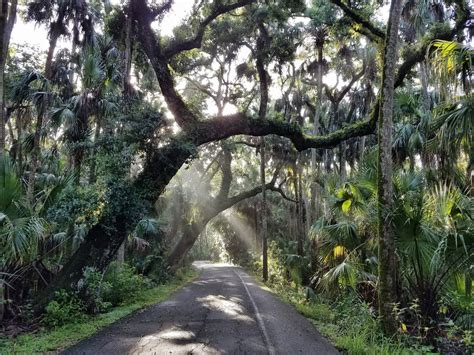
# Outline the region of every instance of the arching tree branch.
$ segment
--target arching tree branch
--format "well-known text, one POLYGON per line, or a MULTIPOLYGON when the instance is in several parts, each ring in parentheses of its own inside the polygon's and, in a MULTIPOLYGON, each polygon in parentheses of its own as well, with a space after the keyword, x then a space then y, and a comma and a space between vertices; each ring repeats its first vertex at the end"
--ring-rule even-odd
POLYGON ((331 2, 338 6, 345 14, 347 16, 354 22, 363 26, 369 33, 364 33, 371 39, 377 41, 385 40, 385 32, 367 19, 361 14, 357 12, 359 11, 353 9, 349 6, 342 1, 344 0, 331 0, 331 2))
POLYGON ((164 51, 164 57, 168 59, 181 52, 197 48, 200 48, 206 27, 214 20, 221 15, 227 13, 255 2, 255 0, 242 0, 233 4, 227 5, 222 5, 218 0, 214 3, 212 12, 199 25, 195 35, 191 38, 183 41, 175 41, 170 44, 164 51))

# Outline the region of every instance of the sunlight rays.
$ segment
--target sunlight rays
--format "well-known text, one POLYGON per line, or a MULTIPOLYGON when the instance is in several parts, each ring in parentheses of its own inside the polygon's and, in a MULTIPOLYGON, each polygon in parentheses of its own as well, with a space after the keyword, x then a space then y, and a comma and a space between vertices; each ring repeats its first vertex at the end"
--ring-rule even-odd
POLYGON ((253 228, 241 218, 238 215, 233 209, 224 212, 221 215, 230 225, 235 233, 235 236, 239 238, 239 240, 243 242, 248 250, 256 250, 257 248, 254 236, 255 232, 253 228))

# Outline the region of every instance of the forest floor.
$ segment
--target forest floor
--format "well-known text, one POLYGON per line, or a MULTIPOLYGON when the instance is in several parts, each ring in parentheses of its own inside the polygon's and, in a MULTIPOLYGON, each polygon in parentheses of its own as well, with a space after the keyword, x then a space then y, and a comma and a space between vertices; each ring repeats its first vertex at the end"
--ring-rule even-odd
POLYGON ((326 339, 322 337, 310 322, 289 305, 284 303, 256 283, 257 282, 240 268, 224 264, 212 264, 199 261, 196 265, 201 271, 200 277, 183 288, 167 301, 159 303, 123 319, 104 329, 94 336, 81 342, 63 353, 67 354, 84 353, 94 354, 153 353, 157 354, 184 353, 200 354, 207 353, 290 354, 337 354, 338 352, 326 339))

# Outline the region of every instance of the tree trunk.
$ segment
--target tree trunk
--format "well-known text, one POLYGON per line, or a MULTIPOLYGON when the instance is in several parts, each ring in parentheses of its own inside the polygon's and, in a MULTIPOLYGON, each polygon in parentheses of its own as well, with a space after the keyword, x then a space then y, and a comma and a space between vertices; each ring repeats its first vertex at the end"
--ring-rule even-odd
POLYGON ((263 185, 263 189, 259 186, 241 193, 233 197, 221 196, 216 197, 202 203, 200 209, 200 216, 195 218, 191 223, 186 223, 182 229, 182 237, 173 247, 167 259, 167 264, 173 269, 180 265, 185 256, 195 243, 199 236, 205 228, 209 221, 224 211, 230 208, 240 202, 257 195, 260 193, 273 188, 273 181, 263 185))
MULTIPOLYGON (((75 127, 75 131, 74 136, 72 139, 72 143, 74 144, 72 152, 73 162, 74 180, 76 185, 79 185, 80 183, 81 174, 83 161, 86 154, 86 150, 83 145, 85 141, 87 134, 89 126, 89 109, 90 101, 86 96, 83 103, 81 108, 78 113, 77 122, 77 127, 75 127)), ((101 128, 98 125, 99 133, 101 128)))
POLYGON ((30 170, 28 175, 27 192, 27 199, 31 205, 34 201, 34 190, 36 178, 36 171, 38 167, 38 163, 41 151, 40 144, 41 136, 41 132, 43 124, 43 120, 45 113, 45 109, 44 104, 37 116, 37 118, 33 140, 33 144, 30 162, 30 170))
POLYGON ((60 35, 56 31, 52 31, 50 34, 49 46, 45 65, 45 77, 49 80, 51 79, 52 73, 52 63, 55 50, 59 36, 60 35))
POLYGON ((366 137, 361 137, 359 141, 360 146, 359 153, 359 161, 361 161, 363 159, 365 151, 366 137))
POLYGON ((89 179, 89 184, 94 184, 96 181, 97 176, 96 169, 96 162, 97 144, 98 140, 99 140, 101 127, 100 125, 99 118, 97 118, 98 120, 96 126, 94 137, 94 147, 93 147, 91 152, 90 163, 89 179))
MULTIPOLYGON (((40 144, 42 127, 45 116, 47 113, 49 105, 49 99, 45 98, 39 112, 38 111, 37 119, 33 141, 33 143, 27 187, 27 198, 30 203, 33 203, 36 172, 38 166, 41 150, 40 144)), ((45 77, 47 80, 51 80, 52 72, 52 60, 59 35, 54 32, 50 34, 49 47, 45 67, 45 77)))
MULTIPOLYGON (((125 203, 122 194, 111 191, 108 197, 112 204, 108 204, 100 220, 87 234, 83 242, 47 288, 41 291, 36 299, 35 312, 41 312, 56 290, 74 285, 81 279, 84 267, 92 266, 102 271, 115 256, 118 249, 125 239, 128 233, 143 216, 135 214, 131 215, 132 207, 126 205, 122 207, 115 205, 121 201, 125 203)), ((190 147, 190 143, 174 140, 167 145, 159 149, 150 156, 150 160, 146 162, 143 172, 126 193, 129 201, 131 200, 132 192, 137 191, 137 195, 142 196, 144 200, 149 202, 150 208, 163 192, 167 184, 180 168, 193 153, 190 147)))
POLYGON ((6 290, 5 283, 3 279, 3 276, 0 276, 0 321, 2 321, 4 317, 5 313, 6 295, 6 290))
MULTIPOLYGON (((323 87, 322 79, 323 49, 323 43, 317 46, 318 63, 317 78, 317 100, 315 108, 314 120, 313 127, 313 134, 316 135, 319 133, 320 125, 320 121, 322 101, 323 87)), ((312 148, 311 155, 312 178, 311 189, 310 212, 310 223, 318 217, 319 211, 317 211, 317 206, 316 197, 318 193, 318 185, 316 181, 316 177, 319 176, 319 166, 317 163, 317 150, 312 148)))
POLYGON ((398 31, 402 6, 402 0, 392 0, 385 47, 382 83, 382 100, 381 113, 379 117, 378 137, 379 143, 378 176, 378 234, 379 244, 378 248, 379 274, 378 295, 381 324, 385 333, 390 334, 396 332, 397 326, 393 311, 393 306, 398 300, 398 286, 399 282, 398 269, 398 258, 396 248, 395 231, 393 226, 392 215, 394 208, 392 177, 393 166, 392 157, 393 106, 394 94, 394 84, 398 54, 397 44, 398 40, 398 31))
POLYGON ((17 8, 17 0, 12 0, 9 5, 8 0, 2 0, 0 4, 0 159, 4 155, 6 139, 6 130, 5 126, 6 122, 5 107, 5 92, 4 83, 5 67, 7 59, 8 51, 11 35, 16 18, 17 8))
POLYGON ((36 298, 35 311, 40 313, 51 298, 55 291, 62 289, 72 289, 76 288, 78 282, 83 276, 84 267, 89 266, 93 267, 102 272, 118 252, 117 251, 127 235, 127 224, 131 222, 125 211, 120 215, 115 216, 95 226, 89 231, 86 238, 52 282, 47 288, 41 291, 36 298), (111 224, 116 228, 109 228, 111 224))
POLYGON ((298 255, 303 256, 304 252, 303 248, 305 236, 305 217, 303 191, 302 187, 301 170, 296 167, 296 173, 295 171, 297 183, 296 185, 298 190, 298 199, 297 203, 298 207, 298 228, 297 251, 298 255))
POLYGON ((420 77, 422 92, 423 110, 426 112, 430 112, 431 108, 430 97, 429 98, 428 85, 428 72, 425 61, 422 61, 419 63, 420 77))
POLYGON ((265 173, 266 158, 265 155, 265 139, 263 136, 261 140, 260 151, 261 155, 260 166, 260 175, 262 190, 262 198, 261 209, 262 207, 261 216, 261 228, 262 250, 262 277, 264 281, 268 281, 268 257, 267 222, 266 190, 265 185, 266 184, 265 173))
MULTIPOLYGON (((425 115, 431 115, 431 101, 429 96, 428 85, 428 72, 426 63, 427 62, 423 61, 419 63, 420 81, 421 81, 422 95, 423 110, 425 115)), ((423 148, 421 152, 421 160, 424 168, 431 169, 431 158, 429 153, 423 148)))
POLYGON ((4 154, 6 147, 6 126, 5 113, 4 90, 4 74, 5 64, 6 58, 0 58, 0 158, 2 158, 4 154))
POLYGON ((130 0, 126 8, 125 39, 124 66, 123 85, 123 90, 124 98, 126 102, 129 100, 131 92, 130 76, 132 60, 132 28, 133 24, 132 11, 131 7, 132 5, 130 0))
POLYGON ((120 246, 117 252, 117 259, 116 257, 117 262, 119 265, 123 265, 125 261, 125 248, 126 240, 124 240, 120 246))
POLYGON ((347 175, 346 168, 345 163, 346 165, 346 148, 347 150, 346 142, 341 142, 339 146, 339 172, 341 180, 343 181, 346 179, 347 175))
MULTIPOLYGON (((259 80, 260 94, 259 117, 260 121, 266 121, 266 116, 268 101, 268 76, 264 64, 264 56, 263 52, 268 44, 268 34, 262 22, 258 24, 260 34, 257 40, 257 53, 256 64, 259 80)), ((262 226, 261 230, 262 236, 262 277, 264 281, 268 281, 268 261, 267 218, 266 195, 265 169, 266 163, 265 152, 266 148, 264 135, 262 136, 260 146, 260 152, 261 156, 260 165, 260 171, 262 199, 262 226)))
POLYGON ((180 240, 176 243, 172 250, 167 259, 167 264, 170 266, 171 270, 175 270, 181 263, 189 251, 192 247, 207 224, 217 213, 211 215, 205 216, 200 219, 184 226, 180 240))
MULTIPOLYGON (((470 266, 469 266, 467 270, 464 275, 465 277, 465 293, 466 297, 470 300, 472 296, 472 275, 473 271, 470 266)), ((471 169, 471 164, 469 164, 468 173, 468 178, 470 183, 469 194, 473 199, 474 197, 474 175, 471 169)), ((472 157, 469 158, 472 159, 472 157)))

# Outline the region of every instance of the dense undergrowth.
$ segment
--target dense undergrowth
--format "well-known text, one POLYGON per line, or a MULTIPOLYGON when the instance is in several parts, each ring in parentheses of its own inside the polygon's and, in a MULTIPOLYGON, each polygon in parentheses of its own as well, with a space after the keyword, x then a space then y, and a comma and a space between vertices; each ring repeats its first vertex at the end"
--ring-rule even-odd
MULTIPOLYGON (((282 285, 272 284, 268 286, 281 298, 295 307, 297 311, 310 320, 320 332, 332 342, 342 353, 355 354, 422 354, 441 353, 435 346, 422 343, 419 338, 404 334, 401 328, 399 334, 392 337, 386 337, 381 330, 373 309, 356 295, 349 293, 337 300, 330 300, 324 297, 316 296, 307 299, 307 291, 303 288, 289 288, 282 285)), ((449 330, 450 336, 439 340, 444 343, 445 348, 449 348, 451 342, 459 342, 461 336, 463 343, 473 345, 470 332, 461 333, 453 324, 449 330)), ((454 353, 468 353, 468 347, 461 349, 453 347, 454 353)))
MULTIPOLYGON (((466 354, 474 352, 473 334, 469 324, 459 323, 459 317, 471 318, 473 313, 472 302, 468 300, 458 300, 464 307, 464 313, 456 319, 447 313, 442 323, 433 324, 433 329, 437 331, 436 336, 428 337, 431 333, 429 328, 422 327, 424 315, 419 311, 419 302, 415 299, 405 307, 394 306, 394 313, 399 322, 399 328, 397 333, 389 337, 382 332, 374 303, 367 300, 365 295, 350 287, 339 286, 337 292, 331 292, 321 289, 302 286, 305 276, 295 261, 290 259, 297 257, 291 254, 285 255, 278 242, 271 242, 269 252, 269 279, 265 284, 284 301, 294 306, 296 310, 310 320, 320 332, 332 342, 342 353, 355 354, 466 354), (409 322, 404 318, 407 313, 415 315, 416 319, 409 322), (414 325, 418 322, 418 328, 414 325)), ((247 268, 256 274, 261 275, 261 261, 257 260, 253 263, 247 264, 247 268)))
POLYGON ((55 299, 47 305, 45 314, 40 321, 40 326, 35 331, 22 334, 14 338, 3 337, 0 341, 0 354, 19 353, 37 353, 64 349, 96 333, 101 329, 132 313, 145 307, 162 301, 167 298, 176 290, 197 276, 197 271, 191 267, 178 270, 176 274, 161 284, 157 284, 139 275, 133 273, 133 269, 125 265, 119 268, 116 264, 104 277, 98 278, 100 274, 92 270, 87 269, 84 286, 87 290, 83 295, 63 290, 57 292, 55 299))

